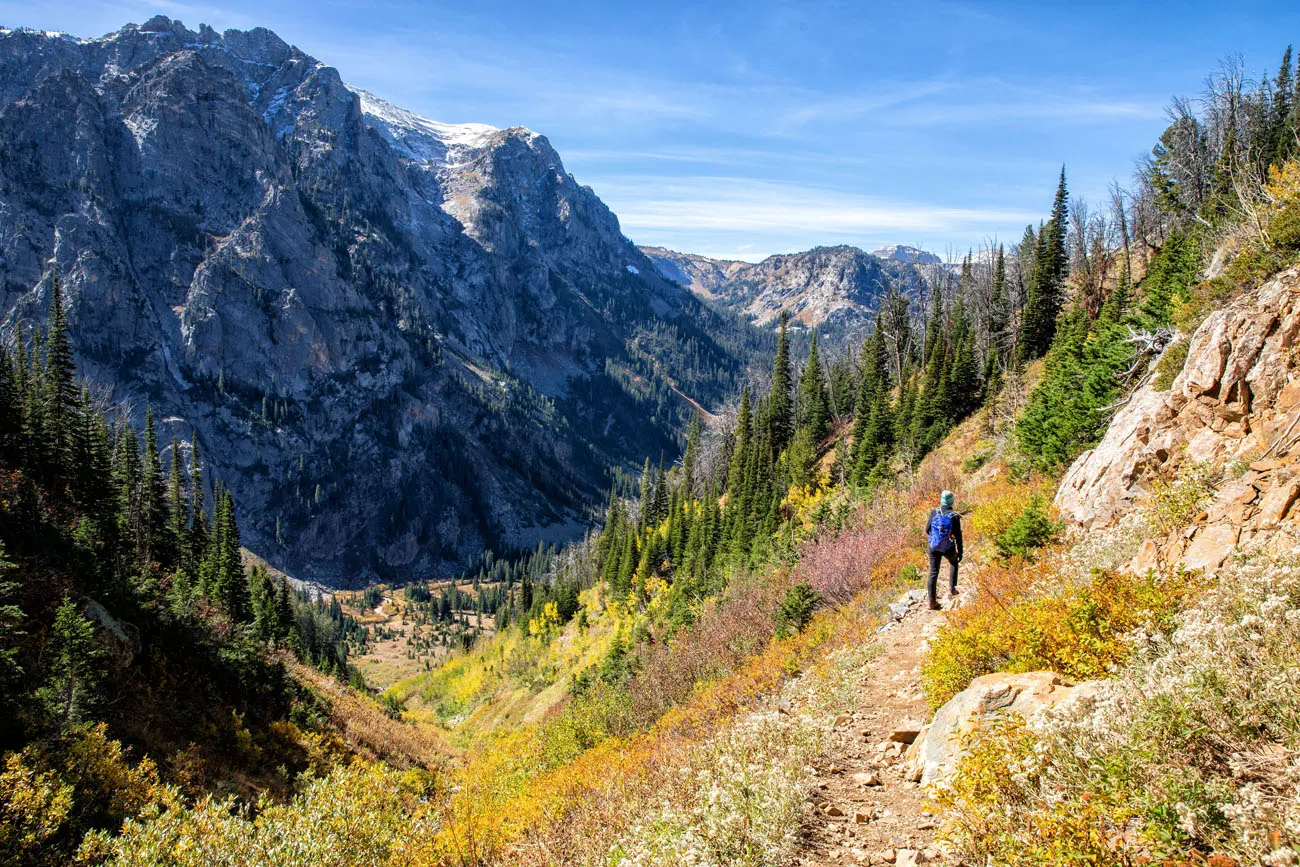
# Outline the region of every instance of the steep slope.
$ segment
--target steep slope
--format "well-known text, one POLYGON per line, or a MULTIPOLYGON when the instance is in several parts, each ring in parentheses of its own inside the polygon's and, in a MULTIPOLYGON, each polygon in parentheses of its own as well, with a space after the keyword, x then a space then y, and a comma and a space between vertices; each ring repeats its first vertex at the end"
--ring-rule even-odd
POLYGON ((819 247, 804 252, 771 256, 758 263, 719 260, 652 247, 641 248, 664 278, 681 284, 717 306, 740 313, 759 325, 775 325, 782 311, 788 311, 794 320, 808 326, 830 329, 850 329, 864 324, 877 308, 881 299, 891 290, 914 295, 922 289, 926 280, 921 267, 908 259, 884 259, 851 246, 819 247))
POLYGON ((1163 539, 1148 539, 1133 566, 1138 569, 1178 565, 1188 569, 1218 570, 1240 547, 1269 545, 1277 553, 1291 546, 1298 514, 1292 509, 1300 495, 1295 410, 1300 404, 1300 384, 1295 375, 1295 345, 1300 333, 1300 268, 1292 267, 1210 315, 1188 339, 1185 365, 1165 390, 1146 382, 1112 421, 1102 442, 1076 459, 1060 486, 1055 503, 1067 520, 1092 528, 1109 527, 1145 500, 1183 479, 1197 479, 1209 501, 1192 516, 1192 525, 1163 539))
POLYGON ((78 358, 89 377, 142 415, 145 400, 159 409, 164 440, 194 436, 238 500, 248 546, 293 574, 330 582, 430 574, 485 546, 525 545, 577 532, 584 509, 607 483, 607 467, 677 448, 675 431, 690 409, 674 388, 707 405, 729 393, 753 337, 658 275, 591 190, 576 184, 545 137, 528 130, 437 124, 346 86, 337 72, 266 31, 194 31, 161 16, 95 40, 23 31, 0 31, 0 287, 5 328, 43 316, 55 273, 64 281, 78 358))

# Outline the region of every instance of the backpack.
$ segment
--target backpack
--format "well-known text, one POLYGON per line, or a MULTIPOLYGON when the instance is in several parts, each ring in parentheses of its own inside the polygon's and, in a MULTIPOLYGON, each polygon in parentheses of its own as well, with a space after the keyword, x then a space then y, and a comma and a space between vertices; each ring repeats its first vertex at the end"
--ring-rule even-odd
POLYGON ((936 553, 946 553, 953 545, 953 528, 955 512, 951 511, 936 510, 930 518, 928 538, 929 550, 936 553))

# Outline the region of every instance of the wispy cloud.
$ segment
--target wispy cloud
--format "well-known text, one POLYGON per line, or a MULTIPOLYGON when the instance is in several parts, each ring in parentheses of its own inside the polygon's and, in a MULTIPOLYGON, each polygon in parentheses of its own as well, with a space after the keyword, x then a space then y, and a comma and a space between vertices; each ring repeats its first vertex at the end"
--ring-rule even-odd
POLYGON ((922 238, 940 246, 951 239, 965 243, 1009 232, 1039 217, 1031 211, 995 206, 954 207, 935 203, 869 196, 822 188, 737 177, 709 177, 665 184, 661 177, 649 176, 601 179, 595 182, 596 191, 615 208, 625 233, 639 242, 659 244, 693 252, 725 251, 726 257, 752 259, 791 249, 781 239, 809 239, 812 243, 852 243, 863 245, 922 238))
POLYGON ((875 233, 883 229, 901 233, 932 232, 951 227, 988 226, 1010 222, 1022 223, 1037 216, 1026 211, 995 207, 958 207, 894 200, 754 179, 731 177, 694 178, 687 182, 664 184, 661 178, 651 176, 604 181, 598 190, 607 198, 624 203, 618 213, 627 227, 647 230, 693 228, 707 229, 718 228, 759 231, 780 228, 841 234, 854 232, 875 233))

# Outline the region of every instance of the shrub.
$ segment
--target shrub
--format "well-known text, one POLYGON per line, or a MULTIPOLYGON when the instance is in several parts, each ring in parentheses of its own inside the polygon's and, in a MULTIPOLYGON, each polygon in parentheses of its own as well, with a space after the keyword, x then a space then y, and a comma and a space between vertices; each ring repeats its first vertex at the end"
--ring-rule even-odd
POLYGON ((1006 529, 995 538, 994 543, 1000 555, 1004 558, 1018 557, 1024 559, 1031 559, 1035 551, 1055 540, 1063 528, 1061 524, 1053 521, 1047 513, 1042 495, 1035 493, 1029 500, 1025 507, 1006 529))
POLYGON ((857 593, 878 582, 892 580, 897 574, 898 560, 909 548, 909 534, 912 524, 920 525, 921 521, 899 507, 886 503, 882 495, 878 493, 873 510, 878 513, 871 525, 848 528, 841 531, 827 530, 806 545, 801 553, 798 575, 829 604, 844 604, 857 593))
MULTIPOLYGON (((1251 277, 1247 277, 1237 272, 1256 260, 1248 256, 1244 259, 1237 257, 1242 262, 1236 265, 1236 272, 1231 266, 1228 273, 1235 276, 1222 275, 1197 284, 1187 297, 1179 300, 1173 305, 1172 322, 1179 331, 1186 334, 1192 334, 1212 311, 1221 306, 1237 292, 1238 284, 1244 282, 1253 282, 1264 274, 1251 277)), ((1271 266, 1264 266, 1266 272, 1271 266)))
POLYGON ((1199 511, 1202 505, 1214 492, 1213 476, 1206 464, 1190 463, 1181 467, 1172 475, 1166 473, 1154 479, 1152 495, 1148 507, 1157 530, 1163 535, 1183 529, 1189 524, 1199 511))
POLYGON ((961 467, 963 473, 967 474, 971 474, 977 471, 987 464, 994 452, 993 447, 987 446, 976 451, 964 460, 961 467))
POLYGON ((46 850, 47 841, 61 829, 72 807, 73 799, 72 787, 62 782, 53 773, 35 768, 20 753, 8 753, 0 774, 0 844, 7 858, 12 858, 15 864, 29 863, 46 850))
POLYGON ((395 720, 400 720, 405 709, 405 705, 399 697, 391 691, 386 691, 379 695, 378 700, 381 708, 388 717, 395 720))
POLYGON ((1025 864, 1143 863, 1216 852, 1239 863, 1295 864, 1300 845, 1300 698, 1294 663, 1300 645, 1300 561, 1294 553, 1280 559, 1260 554, 1224 573, 1202 600, 1173 623, 1133 638, 1134 658, 1118 679, 1101 684, 1093 706, 1078 702, 1026 724, 1009 721, 988 729, 962 761, 949 789, 938 794, 938 805, 950 818, 945 833, 961 857, 976 863, 1025 864))
POLYGON ((1033 493, 1033 489, 1028 485, 1011 483, 1005 480, 999 480, 991 484, 982 486, 974 500, 975 504, 968 521, 962 529, 971 531, 973 538, 993 539, 1002 534, 1024 509, 1033 493))
POLYGON ((790 587, 779 603, 775 617, 776 623, 776 633, 781 639, 803 630, 812 619, 813 612, 820 601, 820 596, 807 582, 801 581, 790 587))
POLYGON ((817 756, 821 736, 813 721, 799 716, 790 722, 775 712, 753 715, 693 751, 682 775, 685 790, 666 795, 614 846, 607 863, 621 867, 636 865, 678 865, 766 867, 788 864, 795 849, 807 787, 805 767, 817 756))
POLYGON ((203 867, 236 863, 253 867, 361 864, 386 865, 419 862, 419 848, 437 831, 418 780, 396 772, 380 764, 340 767, 325 777, 307 781, 298 795, 281 805, 264 796, 253 811, 239 810, 234 801, 206 798, 189 808, 173 795, 164 806, 150 808, 140 821, 127 821, 118 837, 94 834, 83 844, 82 860, 101 859, 113 867, 164 865, 171 867, 203 867))
POLYGON ((1186 575, 1163 575, 1153 572, 1140 576, 1118 571, 1098 571, 1083 585, 1033 583, 1026 566, 987 567, 980 579, 980 594, 977 603, 957 611, 952 622, 939 631, 922 666, 922 684, 928 702, 936 709, 980 675, 998 671, 1022 672, 1049 669, 1076 680, 1103 677, 1129 659, 1130 647, 1125 637, 1135 629, 1166 629, 1200 586, 1186 575))
POLYGON ((1183 370, 1188 354, 1190 342, 1185 337, 1172 343, 1165 349, 1157 363, 1155 376, 1152 384, 1154 389, 1158 391, 1165 391, 1169 390, 1177 376, 1183 370))

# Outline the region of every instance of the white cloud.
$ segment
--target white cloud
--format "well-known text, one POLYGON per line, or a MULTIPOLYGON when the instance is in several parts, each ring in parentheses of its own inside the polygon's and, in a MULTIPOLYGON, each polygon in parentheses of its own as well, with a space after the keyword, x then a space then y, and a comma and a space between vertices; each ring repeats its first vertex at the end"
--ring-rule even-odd
POLYGON ((976 247, 999 235, 1016 237, 1025 224, 1039 219, 1040 214, 997 206, 954 207, 924 202, 857 194, 819 187, 735 177, 710 177, 665 181, 657 176, 618 176, 593 180, 593 187, 618 215, 624 233, 637 242, 720 258, 756 261, 774 253, 794 252, 820 245, 850 244, 869 249, 889 243, 905 243, 942 253, 949 247, 976 247))
POLYGON ((955 207, 887 199, 769 181, 740 178, 712 177, 665 184, 659 177, 600 180, 592 185, 604 199, 612 204, 627 232, 693 229, 762 232, 773 230, 825 233, 829 235, 934 232, 1022 223, 1038 218, 1026 212, 1002 208, 955 207))

